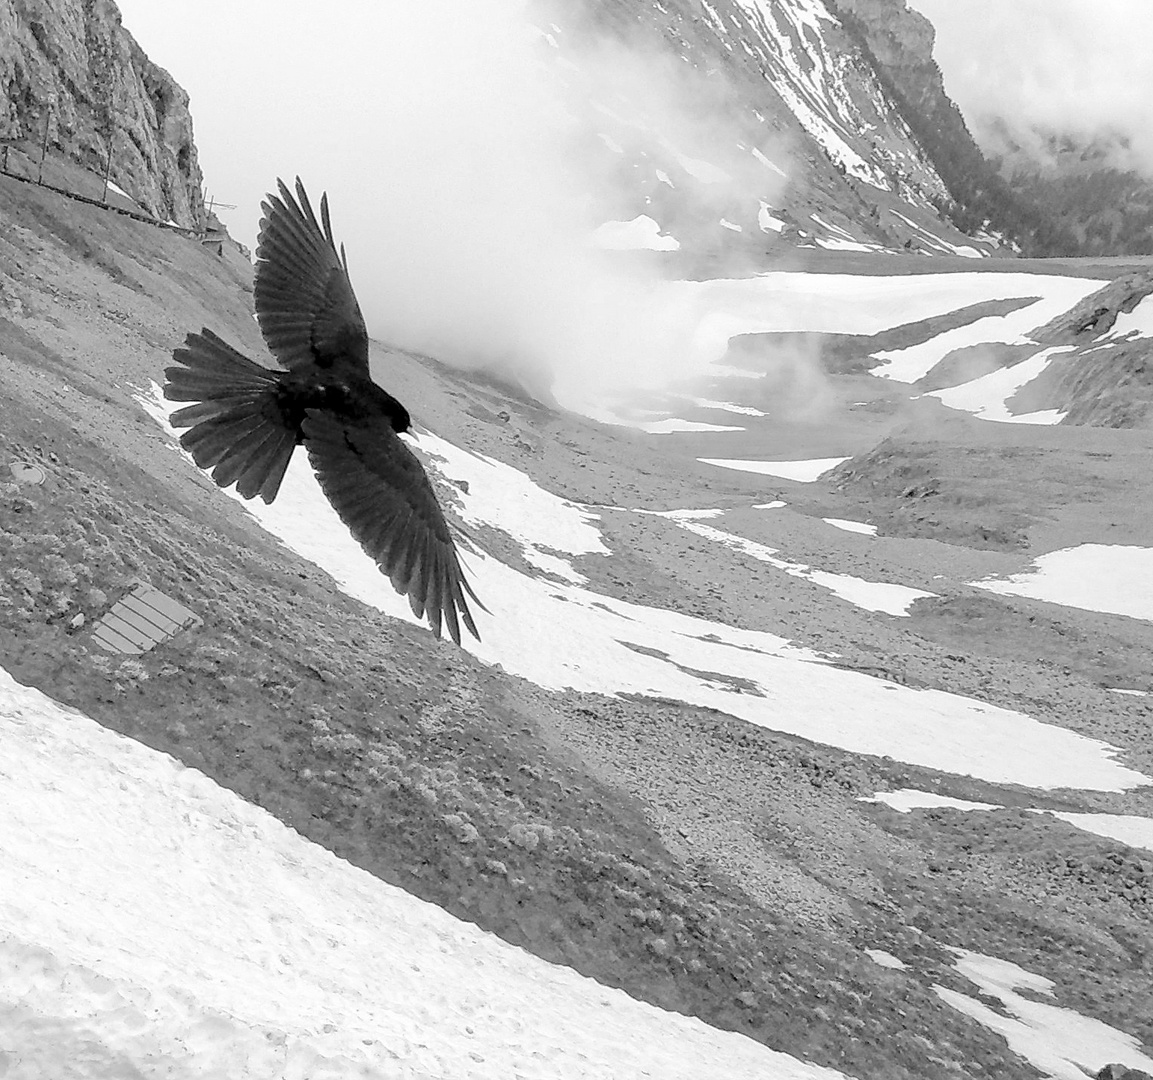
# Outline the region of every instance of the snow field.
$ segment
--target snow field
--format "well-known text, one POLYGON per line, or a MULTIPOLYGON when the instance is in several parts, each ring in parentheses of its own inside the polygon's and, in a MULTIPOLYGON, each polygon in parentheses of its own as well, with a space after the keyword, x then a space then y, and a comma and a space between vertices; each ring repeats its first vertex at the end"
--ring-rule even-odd
MULTIPOLYGON (((954 350, 988 343, 1029 344, 1028 332, 1067 311, 1086 296, 1100 288, 1105 282, 1099 280, 1012 274, 1004 275, 1010 279, 999 288, 996 280, 1001 274, 976 274, 955 276, 972 279, 970 297, 944 310, 951 310, 984 301, 1015 297, 1041 296, 1040 300, 1005 315, 989 316, 937 335, 922 343, 899 350, 882 351, 875 354, 885 362, 872 369, 872 375, 911 383, 923 377, 942 359, 954 350)), ((911 314, 891 325, 927 318, 927 314, 911 314)))
POLYGON ((982 302, 1010 297, 1042 297, 1038 301, 1008 315, 983 318, 902 350, 877 353, 887 362, 871 370, 874 375, 909 382, 917 381, 952 349, 994 341, 1021 343, 1028 331, 1061 314, 1104 283, 1096 280, 1012 273, 976 272, 895 276, 868 276, 780 271, 749 278, 670 282, 663 286, 670 296, 670 310, 699 312, 692 350, 704 365, 722 359, 732 336, 745 333, 796 332, 871 334, 982 302))
MULTIPOLYGON (((523 574, 487 556, 464 554, 465 569, 492 616, 475 613, 483 641, 466 643, 479 658, 549 689, 668 697, 722 711, 759 725, 853 751, 891 757, 945 771, 1028 786, 1120 790, 1148 783, 1148 778, 1114 761, 1115 751, 1101 743, 1005 709, 941 691, 912 689, 829 666, 820 656, 769 633, 741 629, 664 609, 625 602, 572 584, 576 570, 564 555, 607 553, 587 511, 541 490, 515 469, 466 452, 430 435, 415 444, 435 455, 431 464, 450 480, 468 479, 470 492, 458 498, 463 518, 503 528, 527 550, 557 560, 563 582, 523 574)), ((343 591, 392 616, 417 624, 409 608, 350 535, 324 497, 303 454, 295 455, 275 503, 240 501, 265 529, 331 574, 343 591)), ((137 399, 165 427, 169 405, 154 385, 152 395, 137 399)))
POLYGON ((769 1050, 754 1041, 651 1006, 526 953, 348 864, 197 772, 17 683, 0 668, 0 860, 6 869, 0 889, 0 1060, 11 1080, 105 1076, 314 1080, 357 1078, 488 1080, 628 1080, 655 1076, 672 1080, 831 1080, 842 1075, 769 1050))

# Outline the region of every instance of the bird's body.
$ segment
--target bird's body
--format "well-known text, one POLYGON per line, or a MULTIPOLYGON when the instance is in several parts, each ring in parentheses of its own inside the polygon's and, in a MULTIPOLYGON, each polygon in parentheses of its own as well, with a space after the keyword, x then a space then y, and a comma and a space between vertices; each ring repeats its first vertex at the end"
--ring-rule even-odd
POLYGON ((269 348, 286 370, 267 369, 245 357, 205 327, 172 353, 179 366, 167 368, 166 398, 193 403, 172 414, 173 426, 188 428, 180 442, 222 488, 234 483, 241 496, 273 502, 296 446, 304 445, 323 491, 356 539, 439 636, 442 619, 455 642, 460 643, 459 620, 479 638, 464 593, 477 600, 463 574, 449 527, 422 465, 398 435, 410 429, 410 415, 402 404, 373 381, 369 373, 367 330, 349 280, 346 259, 333 240, 326 199, 322 198, 320 222, 314 214, 298 179, 295 200, 282 181, 263 207, 254 292, 257 318, 269 348))
POLYGON ((300 444, 304 441, 303 426, 309 409, 322 410, 353 423, 369 422, 379 419, 388 423, 397 434, 404 433, 411 428, 411 419, 403 405, 372 380, 354 377, 337 381, 325 372, 302 374, 286 373, 279 376, 276 391, 276 405, 286 425, 291 426, 298 432, 300 444))

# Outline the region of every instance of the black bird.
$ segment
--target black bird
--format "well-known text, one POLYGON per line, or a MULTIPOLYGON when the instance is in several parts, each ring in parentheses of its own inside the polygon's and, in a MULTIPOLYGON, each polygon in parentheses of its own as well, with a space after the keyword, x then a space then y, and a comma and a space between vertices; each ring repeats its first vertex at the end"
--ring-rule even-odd
POLYGON ((263 205, 255 274, 255 311, 266 345, 286 371, 270 370, 246 358, 209 329, 190 334, 173 355, 179 366, 166 368, 165 398, 194 403, 171 414, 172 425, 189 428, 179 440, 222 489, 234 483, 240 496, 273 502, 295 447, 303 443, 324 493, 357 541, 439 637, 442 618, 454 642, 460 643, 459 619, 480 640, 464 593, 483 608, 464 576, 446 519, 421 463, 398 435, 411 427, 406 407, 370 379, 367 329, 350 282, 343 246, 336 250, 325 194, 321 199, 319 223, 298 177, 295 197, 279 179, 279 197, 270 193, 263 205))

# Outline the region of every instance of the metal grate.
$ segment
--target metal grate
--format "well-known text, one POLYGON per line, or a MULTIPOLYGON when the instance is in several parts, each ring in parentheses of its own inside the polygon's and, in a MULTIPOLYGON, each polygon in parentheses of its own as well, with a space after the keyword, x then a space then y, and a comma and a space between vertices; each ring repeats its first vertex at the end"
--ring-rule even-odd
POLYGON ((185 629, 202 624, 202 620, 190 610, 153 587, 139 582, 131 592, 116 603, 113 607, 97 624, 93 632, 93 642, 109 652, 140 655, 185 629))

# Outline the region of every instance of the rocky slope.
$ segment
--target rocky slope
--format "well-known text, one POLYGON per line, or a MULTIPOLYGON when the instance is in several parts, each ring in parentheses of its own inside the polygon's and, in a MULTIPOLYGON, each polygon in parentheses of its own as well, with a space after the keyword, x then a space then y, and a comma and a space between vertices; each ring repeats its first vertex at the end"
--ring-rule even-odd
MULTIPOLYGON (((188 327, 210 323, 253 355, 261 346, 251 310, 251 268, 184 237, 1 177, 0 298, 7 313, 0 339, 0 462, 29 461, 46 475, 37 489, 0 488, 0 662, 18 678, 217 779, 357 865, 523 947, 648 1000, 862 1078, 1027 1078, 1036 1072, 995 1033, 944 1002, 937 987, 972 995, 952 949, 1008 958, 1056 982, 1055 1000, 1150 1041, 1148 917, 1153 869, 1141 853, 1078 832, 1026 806, 1149 814, 1149 793, 1032 792, 823 745, 669 698, 546 690, 351 599, 322 570, 283 547, 174 453, 137 401, 188 327), (86 627, 138 577, 202 612, 205 624, 135 661, 105 656, 93 647, 86 627), (984 818, 949 810, 904 814, 861 798, 905 786, 1006 806, 984 818), (865 949, 883 949, 903 967, 884 966, 865 949)), ((1112 741, 1134 766, 1149 767, 1147 699, 1107 694, 1100 684, 1147 687, 1148 623, 1036 604, 942 585, 976 578, 1010 557, 945 533, 946 507, 929 540, 846 538, 819 518, 852 516, 885 522, 885 495, 792 484, 787 515, 751 509, 782 486, 766 477, 707 474, 675 445, 549 410, 427 360, 390 351, 389 384, 433 431, 526 473, 553 492, 600 506, 609 556, 590 556, 580 565, 606 603, 617 599, 775 633, 893 683, 965 693, 1112 741), (899 619, 871 613, 657 516, 604 509, 637 506, 733 506, 731 529, 825 568, 913 580, 941 594, 899 619)), ((928 436, 903 451, 914 467, 939 452, 956 521, 972 520, 971 483, 987 465, 1004 479, 978 506, 984 524, 1048 494, 1046 473, 1072 484, 1061 445, 1046 462, 1013 446, 985 446, 975 474, 970 418, 943 427, 938 411, 926 417, 928 436)), ((1130 481, 1092 509, 1108 522, 1143 496, 1130 481)), ((1053 428, 1048 438, 1118 436, 1134 434, 1053 428)), ((1101 487, 1097 440, 1081 487, 1101 487)), ((1034 438, 1014 425, 992 425, 992 439, 1034 438)), ((1148 454, 1126 442, 1126 476, 1148 454)), ((512 538, 491 529, 485 540, 519 552, 512 538)), ((847 376, 842 393, 856 400, 861 377, 847 376)))
POLYGON ((198 229, 206 220, 188 96, 169 74, 150 60, 122 24, 119 10, 111 0, 0 0, 0 140, 32 152, 36 159, 46 132, 49 147, 103 177, 111 145, 111 180, 159 219, 198 229))

